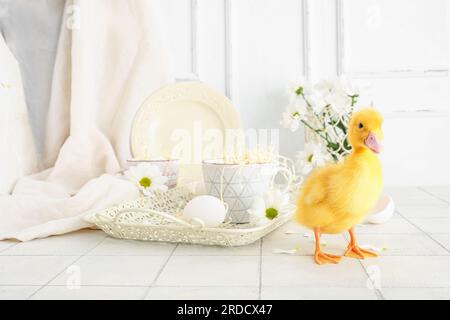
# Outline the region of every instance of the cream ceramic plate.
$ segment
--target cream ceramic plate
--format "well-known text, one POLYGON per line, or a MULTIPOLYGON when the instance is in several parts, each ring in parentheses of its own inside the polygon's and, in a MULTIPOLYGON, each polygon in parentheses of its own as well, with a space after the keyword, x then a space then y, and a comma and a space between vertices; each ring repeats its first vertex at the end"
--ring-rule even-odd
POLYGON ((241 129, 241 123, 239 114, 227 97, 215 90, 203 84, 196 82, 184 82, 164 87, 155 92, 145 101, 136 114, 131 133, 131 144, 133 157, 138 159, 143 157, 180 159, 180 167, 179 180, 182 184, 195 181, 202 182, 202 176, 201 163, 203 159, 218 158, 223 158, 223 150, 227 140, 226 129, 241 129))

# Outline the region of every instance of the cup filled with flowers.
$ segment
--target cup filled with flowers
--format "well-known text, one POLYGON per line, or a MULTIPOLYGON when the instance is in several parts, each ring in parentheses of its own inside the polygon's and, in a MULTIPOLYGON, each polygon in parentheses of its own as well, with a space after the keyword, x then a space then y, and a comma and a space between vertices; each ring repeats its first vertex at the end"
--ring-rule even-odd
MULTIPOLYGON (((206 192, 210 195, 217 197, 226 203, 229 208, 228 219, 234 223, 248 223, 251 219, 251 214, 266 214, 265 210, 254 209, 254 203, 260 199, 271 202, 269 206, 273 207, 272 211, 268 212, 267 218, 271 220, 277 217, 279 212, 272 203, 271 196, 264 197, 272 188, 274 177, 279 174, 283 175, 286 181, 286 185, 290 184, 292 180, 292 172, 281 164, 273 154, 265 149, 259 148, 255 150, 246 150, 242 155, 236 156, 226 156, 222 159, 213 159, 203 161, 203 175, 206 192)), ((277 202, 280 208, 276 207, 281 210, 281 204, 277 202)))

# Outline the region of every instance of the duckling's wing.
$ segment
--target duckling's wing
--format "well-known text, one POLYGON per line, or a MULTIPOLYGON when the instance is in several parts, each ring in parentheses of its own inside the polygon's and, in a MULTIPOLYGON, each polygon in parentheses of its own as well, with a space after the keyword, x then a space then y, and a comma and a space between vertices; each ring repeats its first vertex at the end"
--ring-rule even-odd
POLYGON ((323 169, 315 171, 309 178, 305 183, 304 187, 301 194, 301 200, 307 205, 314 205, 324 201, 327 195, 328 183, 328 178, 329 172, 328 168, 323 168, 323 169))

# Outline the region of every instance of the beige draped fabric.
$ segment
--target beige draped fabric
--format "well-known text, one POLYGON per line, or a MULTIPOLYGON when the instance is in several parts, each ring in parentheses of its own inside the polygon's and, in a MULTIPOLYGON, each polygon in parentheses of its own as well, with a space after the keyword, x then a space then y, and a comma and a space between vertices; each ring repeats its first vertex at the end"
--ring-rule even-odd
POLYGON ((156 89, 172 81, 163 58, 167 56, 161 48, 152 12, 154 3, 148 0, 75 0, 66 2, 55 64, 50 102, 45 145, 45 160, 49 169, 18 181, 12 195, 0 196, 0 239, 15 238, 23 241, 90 227, 82 218, 86 213, 134 198, 138 195, 137 189, 129 182, 117 175, 130 155, 129 137, 134 114, 144 100, 156 89))

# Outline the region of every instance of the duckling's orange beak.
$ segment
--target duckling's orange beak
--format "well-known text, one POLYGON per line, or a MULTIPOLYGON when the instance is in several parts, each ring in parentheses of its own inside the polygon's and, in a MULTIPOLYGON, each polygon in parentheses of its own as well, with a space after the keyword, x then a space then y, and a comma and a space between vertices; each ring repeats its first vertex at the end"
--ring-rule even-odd
POLYGON ((377 135, 371 132, 369 132, 369 134, 367 138, 365 140, 365 144, 369 149, 378 154, 379 153, 381 152, 382 148, 382 146, 379 139, 378 139, 377 135))

